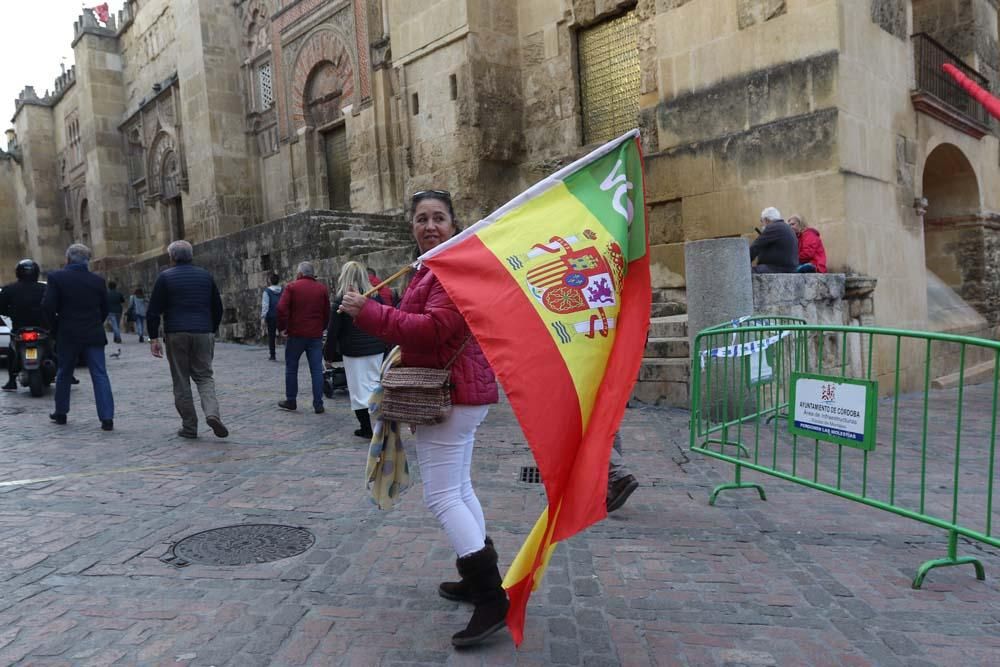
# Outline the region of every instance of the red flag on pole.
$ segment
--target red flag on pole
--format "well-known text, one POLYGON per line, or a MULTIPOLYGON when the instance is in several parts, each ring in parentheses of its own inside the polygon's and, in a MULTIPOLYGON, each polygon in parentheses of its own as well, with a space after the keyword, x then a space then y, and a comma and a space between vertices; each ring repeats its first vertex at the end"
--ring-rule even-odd
POLYGON ((110 17, 110 15, 108 3, 106 2, 91 8, 94 12, 99 20, 104 24, 108 24, 110 17))
POLYGON ((956 82, 978 102, 995 118, 1000 119, 1000 100, 984 89, 964 74, 956 67, 949 63, 942 64, 942 69, 953 78, 956 82))

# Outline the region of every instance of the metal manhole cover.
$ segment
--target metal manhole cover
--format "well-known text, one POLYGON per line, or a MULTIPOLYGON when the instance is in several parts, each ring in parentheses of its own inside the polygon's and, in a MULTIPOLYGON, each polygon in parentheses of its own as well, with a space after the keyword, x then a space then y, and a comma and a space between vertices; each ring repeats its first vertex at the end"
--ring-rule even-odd
POLYGON ((529 483, 541 483, 540 470, 535 466, 522 466, 520 469, 519 481, 529 483))
POLYGON ((174 565, 193 563, 226 566, 235 566, 271 562, 298 555, 309 549, 315 542, 314 536, 306 529, 289 526, 268 524, 245 524, 206 530, 183 539, 173 546, 174 565))

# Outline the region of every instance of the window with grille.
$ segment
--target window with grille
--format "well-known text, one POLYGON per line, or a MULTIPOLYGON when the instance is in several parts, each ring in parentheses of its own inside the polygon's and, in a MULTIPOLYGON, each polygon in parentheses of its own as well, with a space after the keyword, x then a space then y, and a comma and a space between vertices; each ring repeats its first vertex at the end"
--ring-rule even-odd
POLYGON ((265 110, 271 107, 273 103, 272 76, 271 63, 264 63, 258 67, 258 81, 259 97, 261 106, 261 110, 265 110))
POLYGON ((640 79, 637 20, 634 10, 580 31, 578 38, 579 81, 584 144, 589 144, 610 140, 637 126, 640 79))

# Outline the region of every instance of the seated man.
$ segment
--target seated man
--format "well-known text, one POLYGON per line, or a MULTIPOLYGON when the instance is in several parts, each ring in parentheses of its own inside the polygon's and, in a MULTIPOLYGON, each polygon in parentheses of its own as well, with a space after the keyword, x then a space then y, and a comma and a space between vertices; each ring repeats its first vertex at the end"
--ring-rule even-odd
POLYGON ((750 253, 751 261, 757 259, 757 265, 752 268, 754 273, 795 273, 799 264, 798 242, 794 231, 782 218, 780 213, 774 206, 763 209, 760 219, 763 229, 758 231, 760 235, 750 246, 750 253))

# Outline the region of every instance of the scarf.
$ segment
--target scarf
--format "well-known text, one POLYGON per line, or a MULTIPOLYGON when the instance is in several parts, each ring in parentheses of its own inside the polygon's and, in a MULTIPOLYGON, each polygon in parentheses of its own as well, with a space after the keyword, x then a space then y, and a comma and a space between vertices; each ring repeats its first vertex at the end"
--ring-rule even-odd
MULTIPOLYGON (((380 509, 387 510, 392 508, 399 497, 410 485, 410 476, 398 422, 383 419, 381 407, 384 391, 380 383, 369 400, 369 408, 373 434, 370 444, 366 470, 366 485, 372 500, 380 509)), ((382 364, 380 377, 390 368, 401 363, 401 349, 397 346, 391 350, 382 364)))

